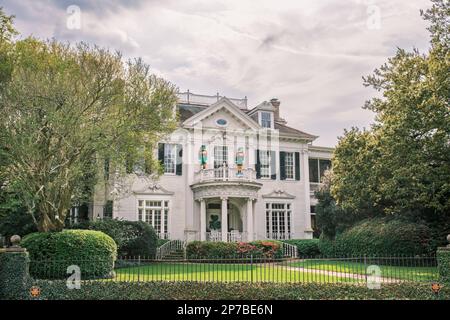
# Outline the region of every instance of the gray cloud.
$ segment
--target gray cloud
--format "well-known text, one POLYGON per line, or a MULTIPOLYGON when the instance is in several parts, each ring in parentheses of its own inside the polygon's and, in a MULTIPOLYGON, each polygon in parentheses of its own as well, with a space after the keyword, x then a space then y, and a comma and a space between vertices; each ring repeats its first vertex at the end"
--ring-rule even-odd
POLYGON ((203 1, 199 0, 171 1, 118 0, 96 1, 61 1, 3 0, 2 4, 8 12, 17 15, 17 25, 22 34, 71 41, 86 41, 122 51, 126 57, 141 56, 159 74, 178 85, 181 89, 206 94, 220 93, 238 97, 248 96, 251 107, 276 95, 282 102, 282 114, 293 127, 321 136, 315 144, 334 145, 344 129, 355 125, 367 127, 374 115, 360 107, 376 92, 363 87, 361 77, 370 73, 395 53, 396 47, 427 49, 428 38, 424 22, 419 15, 419 9, 431 6, 429 0, 394 1, 384 0, 354 0, 350 1, 328 0, 286 0, 282 2, 273 0, 248 1, 232 0, 203 1), (79 5, 82 12, 82 30, 66 29, 67 5, 79 5), (380 8, 380 29, 370 30, 367 25, 368 7, 372 3, 380 8))

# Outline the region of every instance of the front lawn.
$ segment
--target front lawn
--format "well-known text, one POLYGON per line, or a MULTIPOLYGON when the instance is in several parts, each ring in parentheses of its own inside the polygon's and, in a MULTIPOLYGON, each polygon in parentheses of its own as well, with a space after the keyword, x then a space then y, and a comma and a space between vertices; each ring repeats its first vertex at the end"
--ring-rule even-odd
MULTIPOLYGON (((293 262, 289 264, 291 267, 295 267, 312 270, 321 270, 342 273, 365 275, 367 266, 363 263, 343 260, 316 260, 313 259, 309 260, 305 260, 293 262)), ((433 281, 438 279, 438 272, 436 267, 426 266, 400 266, 380 265, 381 273, 381 277, 395 279, 421 281, 433 281)))
POLYGON ((230 282, 242 281, 265 282, 318 282, 325 283, 348 282, 354 282, 356 279, 338 277, 321 274, 314 272, 300 271, 275 264, 254 265, 244 264, 227 264, 223 263, 219 264, 207 263, 180 263, 155 262, 149 264, 133 267, 120 268, 115 270, 116 276, 114 280, 119 281, 169 281, 230 282))

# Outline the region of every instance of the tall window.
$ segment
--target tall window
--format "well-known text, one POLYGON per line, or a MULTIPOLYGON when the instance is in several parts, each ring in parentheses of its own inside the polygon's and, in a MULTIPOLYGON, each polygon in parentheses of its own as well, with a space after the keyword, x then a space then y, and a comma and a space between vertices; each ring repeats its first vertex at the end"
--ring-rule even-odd
POLYGON ((269 112, 261 112, 261 126, 265 128, 271 128, 271 120, 272 114, 269 112))
POLYGON ((331 160, 326 159, 322 159, 310 158, 309 161, 309 178, 310 182, 317 183, 322 183, 322 179, 325 171, 330 169, 331 167, 331 160))
POLYGON ((286 178, 289 179, 293 179, 295 178, 294 167, 294 153, 292 152, 286 152, 285 155, 285 168, 286 178))
POLYGON ((261 150, 259 151, 260 161, 260 170, 261 178, 270 178, 271 176, 271 152, 269 151, 261 150))
POLYGON ((146 222, 152 226, 160 237, 167 237, 168 227, 168 219, 169 201, 156 200, 138 200, 138 220, 146 222))
POLYGON ((228 147, 224 145, 222 146, 223 145, 219 146, 214 146, 214 168, 218 168, 223 166, 225 162, 227 165, 228 163, 228 147))
POLYGON ((175 174, 176 172, 176 148, 177 150, 176 144, 164 144, 164 173, 175 174))
POLYGON ((290 203, 266 203, 266 233, 267 238, 272 239, 291 239, 291 218, 292 212, 290 203))

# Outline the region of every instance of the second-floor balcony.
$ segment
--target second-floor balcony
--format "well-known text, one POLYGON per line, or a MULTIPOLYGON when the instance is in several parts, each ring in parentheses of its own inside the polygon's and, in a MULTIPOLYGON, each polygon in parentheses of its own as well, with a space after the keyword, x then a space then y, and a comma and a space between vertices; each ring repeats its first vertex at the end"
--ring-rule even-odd
POLYGON ((225 167, 217 167, 219 168, 207 169, 202 169, 195 173, 194 178, 194 183, 221 181, 235 181, 256 182, 256 172, 254 169, 250 168, 239 170, 237 168, 225 167))

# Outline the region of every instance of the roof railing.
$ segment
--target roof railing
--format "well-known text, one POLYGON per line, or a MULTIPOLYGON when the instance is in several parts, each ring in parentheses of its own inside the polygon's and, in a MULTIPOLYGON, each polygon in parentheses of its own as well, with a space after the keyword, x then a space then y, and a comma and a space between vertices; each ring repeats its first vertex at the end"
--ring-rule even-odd
MULTIPOLYGON (((223 96, 218 93, 215 95, 207 95, 195 94, 187 90, 186 92, 182 92, 176 93, 180 103, 194 104, 199 105, 210 105, 220 100, 223 96)), ((231 98, 227 97, 230 101, 240 108, 243 109, 247 109, 247 95, 243 99, 231 98)))

